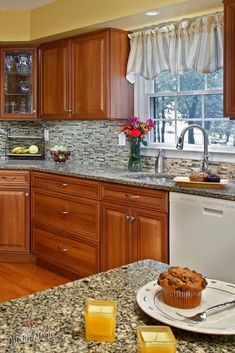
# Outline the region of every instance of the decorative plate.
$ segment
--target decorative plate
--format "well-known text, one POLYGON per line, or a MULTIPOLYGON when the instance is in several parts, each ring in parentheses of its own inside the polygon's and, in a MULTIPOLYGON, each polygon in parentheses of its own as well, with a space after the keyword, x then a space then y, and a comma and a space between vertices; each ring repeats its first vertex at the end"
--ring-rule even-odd
POLYGON ((206 309, 211 306, 235 299, 235 284, 225 282, 211 279, 207 279, 208 284, 206 288, 202 293, 202 300, 200 305, 192 309, 180 309, 172 307, 164 303, 162 299, 162 290, 156 281, 150 282, 140 288, 137 294, 137 303, 144 312, 153 318, 159 321, 172 326, 190 331, 208 334, 225 335, 235 335, 235 305, 226 308, 214 310, 209 313, 206 321, 198 323, 193 322, 187 319, 182 318, 179 314, 187 316, 191 316, 206 309))

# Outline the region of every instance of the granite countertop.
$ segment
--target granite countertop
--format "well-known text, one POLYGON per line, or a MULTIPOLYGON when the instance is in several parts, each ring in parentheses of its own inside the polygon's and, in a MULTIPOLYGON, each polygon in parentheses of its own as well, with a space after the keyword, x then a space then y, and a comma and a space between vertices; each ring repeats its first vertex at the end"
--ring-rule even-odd
POLYGON ((172 180, 174 176, 170 175, 159 175, 147 173, 141 172, 137 173, 129 172, 124 170, 111 168, 100 168, 89 166, 80 166, 70 162, 62 163, 59 164, 52 161, 15 161, 11 160, 9 161, 0 161, 0 169, 12 169, 35 170, 39 171, 59 174, 68 176, 72 176, 110 182, 130 185, 134 185, 153 189, 171 191, 195 195, 204 196, 228 200, 235 201, 235 180, 229 180, 229 185, 222 189, 197 189, 181 187, 179 186, 172 180))
MULTIPOLYGON (((140 287, 157 278, 159 274, 167 268, 166 264, 151 260, 143 260, 105 272, 37 293, 4 303, 0 305, 0 353, 76 353, 80 352, 87 353, 136 353, 136 329, 138 325, 163 325, 149 316, 140 309, 136 301, 136 295, 140 287), (113 300, 117 301, 117 314, 116 337, 115 341, 111 343, 88 341, 84 340, 84 323, 85 303, 88 298, 113 300)), ((212 335, 193 333, 171 327, 177 340, 177 353, 235 353, 235 336, 212 335)))

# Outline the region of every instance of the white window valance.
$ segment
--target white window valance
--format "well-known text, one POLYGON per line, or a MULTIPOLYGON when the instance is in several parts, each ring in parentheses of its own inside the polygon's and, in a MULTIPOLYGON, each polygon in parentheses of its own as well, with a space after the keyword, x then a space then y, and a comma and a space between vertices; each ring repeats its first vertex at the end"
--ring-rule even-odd
POLYGON ((130 41, 130 52, 127 67, 127 78, 131 83, 135 82, 136 75, 139 75, 148 80, 152 80, 160 73, 164 71, 169 71, 173 74, 180 74, 191 69, 204 73, 215 72, 223 67, 223 12, 211 15, 205 16, 165 25, 141 31, 135 32, 129 35, 130 41))

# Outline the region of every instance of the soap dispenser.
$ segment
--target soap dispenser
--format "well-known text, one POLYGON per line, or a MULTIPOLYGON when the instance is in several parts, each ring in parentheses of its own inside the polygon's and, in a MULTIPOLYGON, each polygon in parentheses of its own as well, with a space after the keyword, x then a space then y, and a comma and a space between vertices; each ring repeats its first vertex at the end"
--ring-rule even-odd
POLYGON ((158 174, 163 174, 165 169, 165 163, 164 150, 163 152, 160 148, 158 154, 158 155, 155 162, 155 172, 158 174))

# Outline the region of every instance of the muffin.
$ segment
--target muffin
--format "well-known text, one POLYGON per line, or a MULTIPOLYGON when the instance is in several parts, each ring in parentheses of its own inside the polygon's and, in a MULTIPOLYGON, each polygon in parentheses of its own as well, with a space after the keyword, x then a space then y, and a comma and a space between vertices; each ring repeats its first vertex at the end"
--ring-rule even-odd
POLYGON ((192 181, 199 181, 197 182, 205 181, 207 179, 208 175, 208 173, 204 172, 200 172, 198 173, 194 173, 190 174, 189 178, 191 182, 192 181))
POLYGON ((162 294, 164 303, 174 307, 186 309, 193 308, 197 306, 201 303, 202 290, 206 287, 207 283, 205 279, 202 276, 202 275, 193 270, 191 270, 186 267, 170 267, 168 270, 160 274, 158 280, 158 284, 163 288, 162 294))

